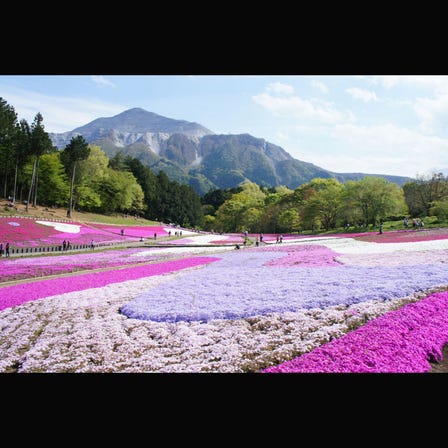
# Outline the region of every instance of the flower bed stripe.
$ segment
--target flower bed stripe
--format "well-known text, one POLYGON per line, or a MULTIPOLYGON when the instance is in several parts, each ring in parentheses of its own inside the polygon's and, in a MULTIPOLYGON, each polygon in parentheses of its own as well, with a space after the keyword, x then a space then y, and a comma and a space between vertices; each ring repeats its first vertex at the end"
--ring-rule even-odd
POLYGON ((296 373, 301 372, 320 373, 412 373, 427 372, 432 368, 428 361, 440 361, 442 357, 442 348, 448 341, 448 291, 438 293, 434 293, 415 303, 409 304, 395 311, 390 312, 372 321, 352 332, 317 348, 312 351, 292 360, 263 370, 262 373, 296 373))
POLYGON ((19 305, 26 302, 50 296, 92 288, 102 287, 109 284, 169 273, 175 271, 205 264, 219 260, 219 258, 213 257, 192 257, 178 260, 108 271, 85 274, 76 276, 50 279, 34 282, 21 284, 0 288, 0 310, 19 305))

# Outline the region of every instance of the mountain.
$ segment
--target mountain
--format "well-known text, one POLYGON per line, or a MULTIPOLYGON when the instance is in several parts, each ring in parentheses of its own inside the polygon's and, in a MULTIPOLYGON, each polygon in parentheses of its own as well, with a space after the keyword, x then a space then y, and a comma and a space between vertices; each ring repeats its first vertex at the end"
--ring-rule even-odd
MULTIPOLYGON (((74 135, 82 135, 86 141, 99 146, 112 158, 118 151, 138 159, 156 173, 162 170, 173 180, 193 186, 200 195, 212 189, 234 187, 243 181, 248 180, 267 187, 284 185, 292 189, 317 177, 326 178, 334 177, 342 182, 349 180, 357 180, 367 175, 362 173, 335 173, 310 163, 295 159, 281 147, 247 134, 232 135, 234 134, 219 135, 196 123, 164 117, 140 108, 133 108, 109 118, 99 118, 72 131, 59 134, 50 134, 53 144, 62 150, 74 135)), ((377 175, 400 185, 410 179, 406 177, 383 175, 377 175)))
POLYGON ((164 117, 140 108, 132 108, 110 118, 98 118, 87 124, 77 128, 72 131, 58 134, 50 134, 53 144, 59 148, 65 147, 73 136, 82 135, 89 142, 101 141, 119 148, 124 148, 137 143, 142 143, 146 145, 154 152, 158 154, 161 146, 171 135, 176 133, 184 135, 188 137, 193 141, 199 141, 202 136, 213 133, 201 125, 183 120, 177 120, 164 117))

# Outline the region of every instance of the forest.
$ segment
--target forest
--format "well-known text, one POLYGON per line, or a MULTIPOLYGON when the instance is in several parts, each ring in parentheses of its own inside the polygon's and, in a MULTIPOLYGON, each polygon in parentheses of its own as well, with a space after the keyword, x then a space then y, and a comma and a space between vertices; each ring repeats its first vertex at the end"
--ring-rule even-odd
POLYGON ((326 231, 346 226, 366 227, 375 226, 382 220, 401 220, 405 217, 414 218, 434 217, 442 221, 448 219, 448 177, 438 172, 415 178, 401 187, 380 177, 365 177, 357 181, 340 182, 334 178, 317 178, 292 190, 285 187, 272 187, 260 186, 247 180, 232 188, 212 190, 200 197, 192 187, 169 179, 165 172, 154 173, 138 159, 118 153, 110 159, 99 146, 88 144, 81 135, 72 138, 65 148, 60 150, 53 145, 44 125, 44 117, 38 112, 31 124, 24 119, 19 119, 13 106, 0 96, 0 197, 10 200, 10 204, 23 203, 27 209, 38 205, 67 208, 67 218, 71 217, 74 210, 95 212, 105 214, 129 214, 168 223, 175 223, 182 226, 219 232, 243 232, 288 233, 306 231, 326 231))

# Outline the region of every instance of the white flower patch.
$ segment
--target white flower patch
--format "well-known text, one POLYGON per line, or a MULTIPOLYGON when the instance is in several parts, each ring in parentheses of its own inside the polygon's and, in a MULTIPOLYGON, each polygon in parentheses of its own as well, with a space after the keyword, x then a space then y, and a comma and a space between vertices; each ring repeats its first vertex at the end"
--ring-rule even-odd
POLYGON ((408 252, 423 251, 443 249, 448 249, 448 239, 412 242, 392 243, 380 243, 360 241, 352 238, 314 238, 299 241, 293 244, 313 244, 325 246, 341 254, 383 254, 395 252, 408 252))
POLYGON ((171 255, 192 254, 190 255, 217 253, 230 250, 234 250, 234 246, 224 247, 178 247, 156 248, 146 250, 136 253, 129 255, 135 258, 144 257, 152 255, 171 255))
MULTIPOLYGON (((189 231, 184 229, 180 229, 182 232, 182 236, 198 235, 198 233, 197 232, 189 231)), ((166 227, 162 229, 168 234, 171 230, 172 233, 176 231, 179 231, 179 229, 177 229, 170 227, 166 227)))
POLYGON ((65 233, 71 233, 75 234, 80 232, 80 227, 81 226, 72 224, 56 222, 43 221, 37 220, 36 223, 52 227, 56 230, 65 233))

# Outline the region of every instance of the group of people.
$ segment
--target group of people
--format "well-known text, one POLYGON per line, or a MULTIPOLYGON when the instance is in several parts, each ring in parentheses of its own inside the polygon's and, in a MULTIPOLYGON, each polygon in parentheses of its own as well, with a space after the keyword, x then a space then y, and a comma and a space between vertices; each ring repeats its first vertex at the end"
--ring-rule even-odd
POLYGON ((10 257, 10 246, 9 242, 6 242, 5 245, 5 247, 3 247, 3 243, 0 243, 0 257, 2 257, 4 252, 6 257, 10 257))
POLYGON ((70 241, 63 240, 62 247, 63 251, 66 251, 71 249, 71 245, 70 241))

